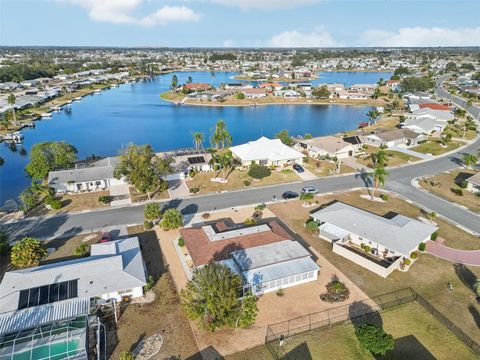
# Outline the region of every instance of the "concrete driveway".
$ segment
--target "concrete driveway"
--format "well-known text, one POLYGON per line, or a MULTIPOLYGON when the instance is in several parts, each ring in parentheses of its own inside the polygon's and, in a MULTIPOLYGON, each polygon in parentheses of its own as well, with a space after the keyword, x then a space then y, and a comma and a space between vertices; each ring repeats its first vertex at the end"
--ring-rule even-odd
POLYGON ((304 172, 301 173, 294 170, 293 171, 304 181, 315 180, 319 178, 314 174, 308 170, 304 167, 304 172))
POLYGON ((110 206, 128 205, 132 203, 130 196, 129 187, 127 184, 122 184, 120 185, 114 185, 110 187, 110 196, 112 200, 111 199, 110 206))
POLYGON ((189 189, 184 180, 170 180, 172 181, 168 181, 168 192, 169 194, 171 199, 179 199, 188 197, 190 194, 189 189))

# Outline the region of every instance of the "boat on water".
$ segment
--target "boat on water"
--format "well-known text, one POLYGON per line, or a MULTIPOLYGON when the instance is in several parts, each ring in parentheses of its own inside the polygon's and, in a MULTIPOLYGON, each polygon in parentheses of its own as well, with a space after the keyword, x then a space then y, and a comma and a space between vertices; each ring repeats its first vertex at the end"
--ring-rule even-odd
POLYGON ((93 93, 97 93, 97 94, 102 92, 102 89, 97 89, 93 91, 95 92, 93 93))
POLYGON ((3 140, 7 141, 8 142, 18 143, 22 143, 24 138, 23 134, 19 131, 16 132, 10 133, 9 133, 3 136, 3 140))
POLYGON ((82 97, 76 97, 72 100, 75 101, 81 101, 82 97))
POLYGON ((50 110, 58 112, 61 111, 61 106, 54 106, 50 107, 50 110))
POLYGON ((52 116, 52 114, 50 113, 41 113, 41 118, 51 118, 52 116))
POLYGON ((118 84, 113 84, 112 83, 111 88, 117 88, 118 86, 118 84))

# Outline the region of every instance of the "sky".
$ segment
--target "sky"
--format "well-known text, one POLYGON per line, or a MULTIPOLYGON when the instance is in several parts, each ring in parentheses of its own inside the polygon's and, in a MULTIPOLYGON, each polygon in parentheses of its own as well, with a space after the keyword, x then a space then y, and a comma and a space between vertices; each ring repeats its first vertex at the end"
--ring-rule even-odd
POLYGON ((0 46, 64 46, 169 47, 351 47, 376 46, 396 47, 407 46, 480 46, 480 0, 0 0, 0 46))

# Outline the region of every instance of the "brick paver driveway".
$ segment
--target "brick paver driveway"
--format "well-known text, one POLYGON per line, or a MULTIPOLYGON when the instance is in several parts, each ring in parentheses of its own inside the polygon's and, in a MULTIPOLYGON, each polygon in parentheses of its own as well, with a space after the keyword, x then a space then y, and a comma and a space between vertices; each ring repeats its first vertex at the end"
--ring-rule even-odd
POLYGON ((426 251, 431 254, 440 258, 451 261, 457 263, 474 266, 480 266, 480 250, 461 250, 448 247, 442 244, 439 238, 436 242, 432 241, 427 241, 426 251))

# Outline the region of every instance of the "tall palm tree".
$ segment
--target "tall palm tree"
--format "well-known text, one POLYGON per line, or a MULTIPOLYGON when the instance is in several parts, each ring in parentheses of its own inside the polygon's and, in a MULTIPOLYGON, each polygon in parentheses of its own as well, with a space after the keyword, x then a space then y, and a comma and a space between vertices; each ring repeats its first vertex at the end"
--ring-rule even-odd
POLYGON ((377 119, 379 115, 379 113, 376 109, 372 109, 368 111, 367 116, 369 119, 369 127, 373 121, 374 125, 375 124, 377 119))
POLYGON ((384 150, 380 149, 377 153, 372 153, 370 156, 372 160, 374 166, 381 166, 385 165, 387 158, 387 156, 384 150))
POLYGON ((203 150, 204 134, 201 132, 195 132, 192 134, 193 138, 194 145, 196 149, 202 148, 203 150))
POLYGON ((382 165, 375 167, 373 172, 368 175, 373 178, 373 190, 371 196, 373 200, 375 193, 375 192, 379 187, 383 187, 385 183, 386 178, 389 174, 385 169, 382 165))
POLYGON ((463 154, 463 161, 466 167, 469 168, 475 166, 478 160, 477 156, 476 156, 473 154, 472 154, 467 153, 463 154))
POLYGON ((7 99, 8 104, 12 107, 11 108, 13 116, 13 123, 16 127, 17 126, 16 117, 15 108, 14 110, 14 105, 16 102, 16 98, 14 94, 12 93, 10 93, 7 99))
POLYGON ((232 142, 232 137, 228 131, 226 127, 226 123, 221 119, 219 119, 216 124, 211 137, 211 144, 217 148, 219 147, 219 146, 224 149, 225 145, 230 146, 232 142))

